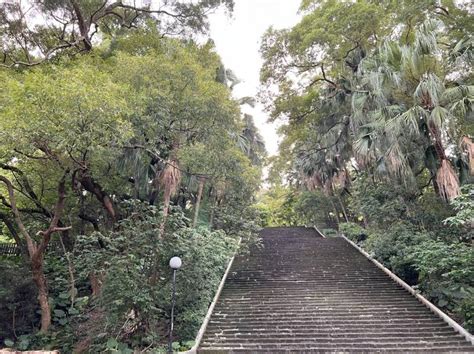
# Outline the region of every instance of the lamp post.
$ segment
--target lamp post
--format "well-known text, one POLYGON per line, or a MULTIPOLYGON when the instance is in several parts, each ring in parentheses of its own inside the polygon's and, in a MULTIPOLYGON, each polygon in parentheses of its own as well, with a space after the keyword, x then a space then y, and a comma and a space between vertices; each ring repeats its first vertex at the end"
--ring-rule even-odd
POLYGON ((168 353, 172 353, 173 330, 174 326, 174 312, 176 293, 175 295, 176 289, 176 271, 181 267, 182 263, 180 257, 175 256, 175 257, 170 258, 169 265, 173 271, 172 286, 172 297, 171 318, 169 335, 168 348, 168 353))

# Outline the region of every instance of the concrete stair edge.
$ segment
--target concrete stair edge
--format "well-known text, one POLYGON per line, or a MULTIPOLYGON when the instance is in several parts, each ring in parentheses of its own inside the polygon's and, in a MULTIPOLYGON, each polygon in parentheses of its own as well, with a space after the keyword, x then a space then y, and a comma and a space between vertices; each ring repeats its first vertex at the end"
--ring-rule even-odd
POLYGON ((428 308, 435 314, 437 315, 458 333, 465 337, 467 341, 474 345, 474 336, 472 335, 465 329, 460 325, 453 319, 441 310, 435 305, 423 296, 415 291, 413 288, 391 271, 382 264, 376 260, 369 254, 364 250, 341 233, 341 236, 343 239, 354 247, 363 255, 367 258, 390 277, 394 281, 401 286, 417 299, 420 302, 428 308))

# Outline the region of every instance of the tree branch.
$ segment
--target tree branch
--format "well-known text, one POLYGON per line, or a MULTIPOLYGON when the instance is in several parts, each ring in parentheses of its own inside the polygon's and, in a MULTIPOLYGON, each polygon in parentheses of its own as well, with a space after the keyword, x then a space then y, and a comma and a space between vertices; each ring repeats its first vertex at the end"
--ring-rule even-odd
POLYGON ((337 88, 338 87, 336 83, 331 80, 327 78, 324 68, 324 64, 322 63, 321 62, 320 66, 322 74, 322 77, 318 77, 313 80, 308 86, 309 87, 313 86, 316 82, 323 81, 324 81, 330 84, 335 88, 337 88))
POLYGON ((36 242, 33 240, 27 231, 23 223, 18 209, 16 203, 16 198, 15 198, 13 186, 9 179, 5 177, 0 175, 0 181, 6 185, 8 192, 12 211, 14 215, 15 221, 22 235, 25 239, 27 244, 28 251, 31 258, 36 254, 37 248, 36 242))
POLYGON ((70 171, 66 171, 61 179, 58 184, 58 200, 55 206, 54 211, 54 215, 47 230, 40 232, 43 236, 41 240, 40 244, 38 248, 38 254, 42 254, 46 249, 49 243, 52 234, 56 232, 66 231, 71 229, 71 226, 65 227, 59 227, 58 225, 65 206, 66 189, 65 186, 66 177, 69 172, 70 171))
POLYGON ((27 195, 39 209, 43 211, 44 215, 51 217, 52 213, 48 210, 41 204, 40 200, 34 191, 23 171, 18 168, 4 163, 0 163, 0 168, 4 170, 10 171, 17 175, 18 181, 22 189, 26 190, 26 197, 27 195))

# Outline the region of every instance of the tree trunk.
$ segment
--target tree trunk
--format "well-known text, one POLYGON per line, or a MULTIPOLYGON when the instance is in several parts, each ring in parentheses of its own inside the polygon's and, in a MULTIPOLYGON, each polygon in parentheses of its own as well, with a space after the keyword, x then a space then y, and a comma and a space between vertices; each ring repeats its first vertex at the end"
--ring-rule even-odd
POLYGON ((198 180, 199 182, 198 187, 198 191, 197 198, 195 206, 194 215, 192 226, 194 229, 196 226, 199 214, 200 205, 204 188, 205 182, 205 177, 199 177, 198 180))
POLYGON ((438 195, 444 200, 448 201, 459 195, 459 178, 451 163, 446 156, 444 147, 443 147, 441 134, 438 127, 433 122, 429 122, 429 130, 440 166, 436 172, 436 176, 433 179, 433 186, 438 195))
POLYGON ((440 132, 437 126, 432 122, 430 122, 429 125, 429 130, 432 140, 433 145, 435 149, 437 156, 440 161, 446 159, 445 149, 444 149, 440 132))
POLYGON ((40 333, 46 333, 51 325, 51 310, 49 305, 48 294, 48 289, 45 274, 44 276, 43 261, 42 256, 36 254, 33 258, 31 263, 33 279, 37 287, 38 291, 38 300, 40 305, 41 313, 41 324, 40 333))
POLYGON ((171 192, 168 188, 164 193, 163 208, 163 218, 164 220, 163 222, 164 224, 167 217, 169 212, 169 208, 171 197, 171 192))
POLYGON ((75 13, 78 23, 79 30, 82 37, 82 40, 84 44, 84 47, 86 51, 90 51, 92 48, 92 44, 89 35, 90 27, 90 23, 86 21, 82 13, 82 11, 77 1, 71 0, 71 3, 75 13))
POLYGON ((84 171, 80 177, 79 181, 84 189, 89 192, 96 196, 97 200, 101 203, 107 212, 112 222, 115 222, 116 215, 112 200, 109 196, 103 189, 92 177, 87 174, 86 175, 87 171, 84 171))
POLYGON ((331 197, 329 197, 329 199, 335 213, 336 218, 338 226, 339 228, 340 220, 339 215, 339 211, 338 211, 336 206, 331 197))
POLYGON ((29 257, 27 248, 25 243, 21 240, 19 235, 12 222, 6 214, 0 213, 0 221, 3 221, 14 240, 17 246, 20 248, 22 257, 26 260, 29 260, 29 257))
POLYGON ((44 255, 53 233, 67 231, 72 227, 58 227, 59 221, 64 209, 66 192, 65 187, 65 180, 69 171, 66 171, 58 185, 58 200, 54 208, 54 214, 47 230, 38 232, 37 235, 41 237, 41 241, 38 243, 31 237, 23 223, 18 209, 16 205, 16 200, 12 183, 6 177, 0 176, 0 180, 6 185, 10 199, 11 208, 20 232, 24 237, 26 241, 28 252, 31 262, 32 277, 38 290, 38 299, 41 310, 41 333, 46 333, 51 325, 51 311, 48 299, 48 289, 43 267, 44 255))
POLYGON ((209 227, 212 231, 214 222, 215 214, 215 210, 217 206, 217 197, 213 199, 213 204, 211 210, 211 212, 209 220, 209 227))
POLYGON ((74 272, 74 266, 70 256, 70 254, 66 248, 61 235, 60 234, 59 239, 60 243, 62 247, 63 252, 68 264, 69 282, 70 296, 71 304, 71 308, 75 307, 74 306, 76 294, 77 291, 75 285, 76 282, 74 272))
MULTIPOLYGON (((178 187, 181 180, 181 172, 179 168, 179 163, 176 158, 172 158, 167 161, 165 167, 160 175, 160 183, 161 187, 164 191, 163 196, 163 219, 162 223, 160 227, 161 234, 163 234, 165 229, 166 222, 169 211, 169 207, 171 198, 175 193, 178 187)), ((177 155, 177 151, 173 151, 172 155, 177 155)))
POLYGON ((101 291, 102 281, 102 277, 96 273, 94 272, 89 275, 89 279, 91 286, 92 294, 90 295, 95 298, 99 296, 101 291))
POLYGON ((347 213, 341 199, 339 195, 336 196, 336 197, 340 205, 342 212, 343 215, 346 222, 350 222, 349 221, 347 214, 347 213))

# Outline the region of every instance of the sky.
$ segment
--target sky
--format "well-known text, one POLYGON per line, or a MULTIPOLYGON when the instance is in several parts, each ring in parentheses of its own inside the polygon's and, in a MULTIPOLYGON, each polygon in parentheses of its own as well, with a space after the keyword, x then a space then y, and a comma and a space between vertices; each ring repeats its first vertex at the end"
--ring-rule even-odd
MULTIPOLYGON (((248 96, 256 96, 259 85, 259 73, 262 63, 262 59, 259 52, 262 34, 271 26, 278 29, 291 27, 299 21, 298 10, 301 0, 235 0, 234 12, 230 18, 220 11, 210 15, 210 34, 215 43, 217 51, 221 57, 226 68, 231 69, 242 82, 234 88, 233 95, 237 98, 248 96)), ((277 124, 267 122, 268 113, 264 112, 262 105, 258 104, 255 108, 243 106, 243 111, 253 116, 257 127, 265 141, 266 147, 270 155, 276 154, 278 147, 278 137, 276 131, 277 124)))

